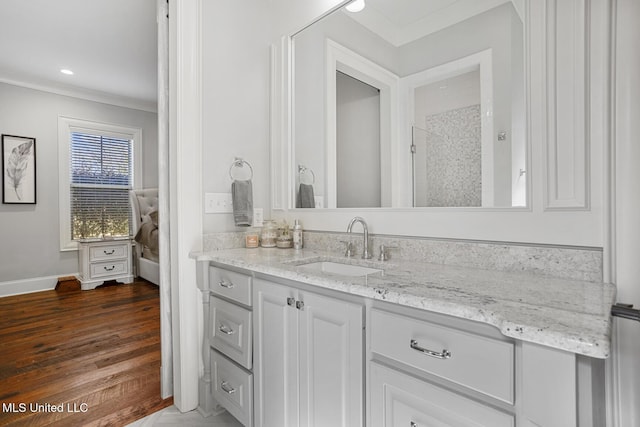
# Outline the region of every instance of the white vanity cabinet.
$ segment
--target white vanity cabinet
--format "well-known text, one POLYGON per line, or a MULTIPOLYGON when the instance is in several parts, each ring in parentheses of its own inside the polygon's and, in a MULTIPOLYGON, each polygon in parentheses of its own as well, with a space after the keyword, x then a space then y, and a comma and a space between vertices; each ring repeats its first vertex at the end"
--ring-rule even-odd
MULTIPOLYGON (((568 351, 567 336, 549 329, 554 322, 532 327, 516 312, 505 311, 507 317, 499 318, 502 331, 488 322, 471 320, 478 312, 478 306, 450 303, 440 307, 445 313, 437 313, 418 306, 420 295, 406 294, 406 304, 371 298, 354 292, 341 281, 325 278, 327 285, 307 283, 305 275, 295 276, 292 270, 274 268, 273 259, 253 270, 256 261, 252 251, 246 269, 236 266, 243 253, 235 250, 219 262, 198 262, 198 286, 203 291, 205 348, 203 352, 204 374, 200 381, 200 411, 208 415, 224 407, 246 426, 275 427, 420 427, 424 426, 477 427, 599 427, 605 424, 604 359, 594 340, 592 357, 568 351), (536 344, 536 338, 545 338, 544 344, 536 344)), ((548 312, 559 325, 574 313, 548 308, 548 312)), ((375 292, 383 298, 389 298, 384 292, 375 292)))
POLYGON ((433 425, 457 427, 514 427, 515 417, 512 413, 495 408, 502 403, 513 404, 515 396, 515 342, 500 337, 497 331, 491 331, 487 334, 473 333, 445 325, 373 307, 369 314, 368 348, 370 352, 369 365, 370 427, 417 426, 428 426, 433 425), (455 393, 469 389, 473 399, 463 393, 455 393))
POLYGON ((255 425, 263 427, 353 427, 362 426, 364 421, 363 312, 362 305, 300 289, 292 285, 284 285, 261 279, 254 279, 254 323, 255 425))
POLYGON ((198 282, 203 291, 205 347, 203 351, 204 365, 204 373, 200 387, 200 410, 206 414, 211 414, 221 407, 225 409, 245 426, 249 427, 253 426, 253 357, 252 284, 253 278, 250 274, 231 270, 206 263, 200 263, 198 282))
POLYGON ((594 427, 603 425, 603 361, 548 347, 508 338, 491 326, 453 317, 376 301, 367 312, 367 387, 368 427, 422 426, 481 427, 545 426, 550 427, 594 427))

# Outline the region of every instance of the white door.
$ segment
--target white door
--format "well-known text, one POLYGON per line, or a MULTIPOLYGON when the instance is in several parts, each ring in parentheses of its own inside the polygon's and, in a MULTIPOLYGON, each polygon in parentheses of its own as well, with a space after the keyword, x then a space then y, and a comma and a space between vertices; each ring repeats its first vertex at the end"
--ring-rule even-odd
POLYGON ((363 401, 364 393, 363 370, 363 321, 362 306, 336 299, 300 291, 299 300, 304 304, 300 307, 299 324, 300 391, 300 427, 355 427, 363 425, 363 401))
POLYGON ((256 278, 254 283, 254 422, 256 427, 296 427, 298 423, 298 401, 297 388, 298 378, 297 331, 298 311, 295 307, 297 290, 256 278))
MULTIPOLYGON (((613 126, 615 133, 613 179, 614 209, 611 218, 613 245, 610 277, 604 277, 613 281, 618 287, 618 301, 633 304, 636 308, 640 308, 640 122, 640 53, 638 49, 640 45, 640 3, 636 0, 618 0, 616 19, 614 79, 615 119, 613 126)), ((611 360, 613 366, 614 386, 612 400, 614 416, 611 425, 617 427, 632 427, 640 425, 640 323, 625 319, 616 319, 613 354, 611 360)))

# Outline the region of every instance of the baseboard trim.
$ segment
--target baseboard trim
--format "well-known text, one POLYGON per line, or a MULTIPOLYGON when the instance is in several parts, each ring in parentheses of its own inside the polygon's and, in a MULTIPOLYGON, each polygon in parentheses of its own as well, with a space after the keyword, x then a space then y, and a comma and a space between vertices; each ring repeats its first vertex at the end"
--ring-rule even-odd
POLYGON ((73 273, 69 274, 63 274, 52 276, 40 277, 20 280, 0 282, 0 297, 24 294, 49 290, 54 290, 59 278, 63 276, 74 276, 78 273, 73 273))

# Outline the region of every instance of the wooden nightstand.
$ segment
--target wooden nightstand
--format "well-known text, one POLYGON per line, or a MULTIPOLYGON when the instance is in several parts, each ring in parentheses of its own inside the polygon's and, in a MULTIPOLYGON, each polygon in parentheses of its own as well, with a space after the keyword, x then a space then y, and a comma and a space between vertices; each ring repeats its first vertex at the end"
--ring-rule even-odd
POLYGON ((79 279, 81 283, 81 290, 90 290, 108 280, 115 280, 122 283, 129 283, 133 282, 132 266, 132 250, 130 238, 116 238, 112 239, 103 239, 79 240, 79 279))

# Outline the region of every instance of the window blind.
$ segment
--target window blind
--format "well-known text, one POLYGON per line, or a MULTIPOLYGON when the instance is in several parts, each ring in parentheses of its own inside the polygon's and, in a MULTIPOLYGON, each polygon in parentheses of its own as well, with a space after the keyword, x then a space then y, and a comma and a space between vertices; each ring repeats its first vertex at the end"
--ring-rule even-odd
POLYGON ((70 186, 71 240, 83 238, 100 238, 108 236, 127 236, 131 235, 130 224, 131 212, 128 193, 133 184, 132 140, 121 138, 78 132, 71 132, 70 151, 70 186))

